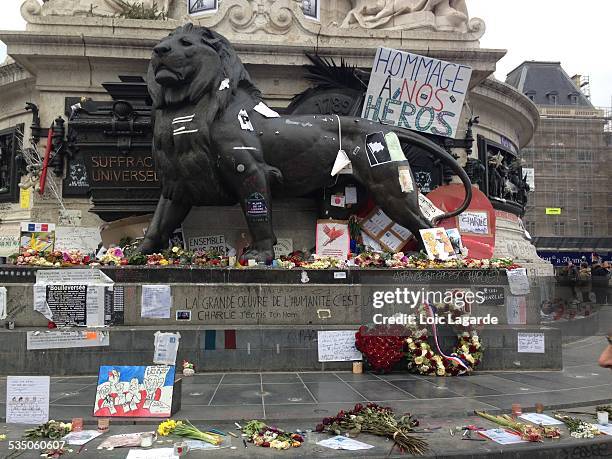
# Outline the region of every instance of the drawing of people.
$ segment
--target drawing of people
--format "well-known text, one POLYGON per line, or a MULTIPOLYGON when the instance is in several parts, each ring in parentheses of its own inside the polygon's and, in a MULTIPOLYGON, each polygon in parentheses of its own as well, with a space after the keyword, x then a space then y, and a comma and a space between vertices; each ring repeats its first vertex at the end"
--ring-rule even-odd
POLYGON ((123 396, 123 409, 124 413, 137 410, 137 405, 140 403, 142 396, 140 392, 140 387, 139 382, 137 378, 133 378, 130 382, 128 389, 123 396))
POLYGON ((154 401, 159 401, 161 397, 161 387, 163 386, 164 380, 160 378, 153 376, 149 376, 144 379, 143 384, 146 390, 145 402, 142 408, 149 409, 154 401))
POLYGON ((117 414, 115 407, 115 397, 111 393, 111 386, 107 384, 102 384, 98 389, 97 405, 99 410, 104 408, 108 408, 111 415, 117 414))

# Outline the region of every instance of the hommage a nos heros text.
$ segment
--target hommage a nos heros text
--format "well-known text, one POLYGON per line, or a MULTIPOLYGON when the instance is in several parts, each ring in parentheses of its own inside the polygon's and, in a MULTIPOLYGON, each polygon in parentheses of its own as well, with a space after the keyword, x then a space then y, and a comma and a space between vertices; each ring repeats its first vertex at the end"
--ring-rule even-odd
POLYGON ((158 182, 158 177, 155 168, 155 164, 152 156, 122 156, 118 155, 114 156, 99 155, 91 157, 91 178, 93 182, 114 182, 112 183, 148 182, 153 183, 158 182))
POLYGON ((378 49, 374 63, 362 114, 363 118, 395 126, 454 138, 472 72, 470 67, 464 65, 442 61, 437 59, 383 47, 378 49))

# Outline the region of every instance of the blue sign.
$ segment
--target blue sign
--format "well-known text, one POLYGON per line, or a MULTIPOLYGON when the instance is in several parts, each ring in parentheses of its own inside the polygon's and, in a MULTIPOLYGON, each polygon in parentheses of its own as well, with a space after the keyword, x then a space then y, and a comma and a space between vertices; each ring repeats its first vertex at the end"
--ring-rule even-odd
MULTIPOLYGON (((580 252, 548 251, 537 251, 538 256, 556 266, 566 266, 570 260, 573 264, 578 265, 585 260, 582 258, 585 257, 587 263, 592 264, 592 252, 580 252)), ((597 252, 602 261, 612 262, 612 253, 601 253, 597 252)))

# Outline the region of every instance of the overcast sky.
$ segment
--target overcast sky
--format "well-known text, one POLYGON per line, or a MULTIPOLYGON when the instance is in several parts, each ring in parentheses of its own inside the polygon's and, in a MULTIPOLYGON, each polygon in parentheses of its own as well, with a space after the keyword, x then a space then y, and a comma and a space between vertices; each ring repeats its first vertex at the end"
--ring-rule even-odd
MULTIPOLYGON (((488 29, 480 43, 483 47, 507 49, 508 53, 498 64, 497 79, 505 80, 506 74, 525 60, 537 60, 560 61, 569 75, 581 74, 590 76, 592 100, 596 106, 612 106, 612 67, 610 50, 610 20, 612 16, 612 0, 606 0, 507 0, 467 0, 470 16, 484 19, 488 29)), ((25 27, 19 12, 23 0, 0 0, 0 29, 21 29, 25 27)), ((6 48, 0 43, 0 63, 4 60, 6 48)))

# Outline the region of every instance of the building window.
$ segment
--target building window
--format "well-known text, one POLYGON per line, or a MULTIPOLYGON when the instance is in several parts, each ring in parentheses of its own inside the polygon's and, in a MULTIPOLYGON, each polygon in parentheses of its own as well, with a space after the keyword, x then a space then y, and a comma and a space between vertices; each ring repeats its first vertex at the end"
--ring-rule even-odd
POLYGON ((557 92, 551 92, 547 94, 547 96, 549 103, 553 105, 557 105, 558 101, 558 96, 557 92))
POLYGON ((569 95, 570 103, 572 105, 577 105, 578 103, 578 95, 575 93, 573 93, 569 95))
POLYGON ((593 236, 594 226, 592 222, 586 221, 584 222, 583 223, 583 236, 593 236))
POLYGON ((555 222, 553 227, 553 231, 556 236, 565 236, 565 222, 555 222))
POLYGON ((535 99, 536 92, 532 90, 529 91, 524 94, 532 101, 536 100, 535 99))
POLYGON ((578 161, 591 161, 593 160, 593 156, 592 151, 578 151, 577 153, 577 157, 578 161))
POLYGON ((584 192, 579 195, 583 198, 582 199, 583 209, 586 210, 590 211, 592 207, 592 192, 584 192))
POLYGON ((17 171, 16 157, 20 151, 21 140, 23 131, 23 125, 0 131, 0 202, 18 202, 19 193, 18 192, 18 183, 19 179, 17 171))

